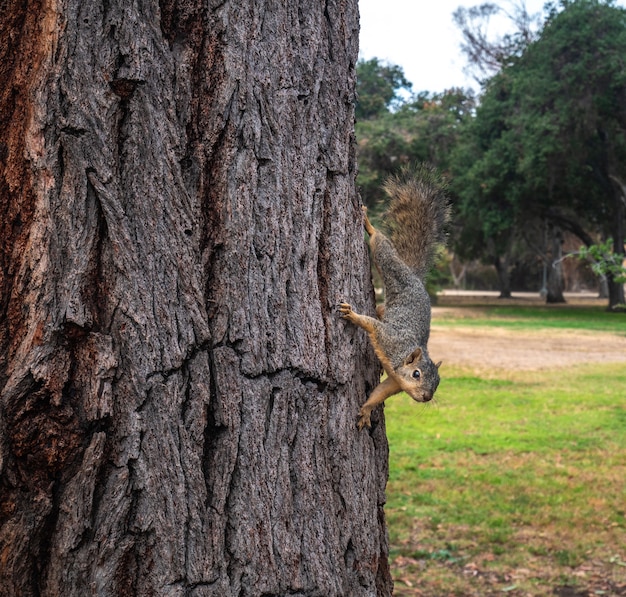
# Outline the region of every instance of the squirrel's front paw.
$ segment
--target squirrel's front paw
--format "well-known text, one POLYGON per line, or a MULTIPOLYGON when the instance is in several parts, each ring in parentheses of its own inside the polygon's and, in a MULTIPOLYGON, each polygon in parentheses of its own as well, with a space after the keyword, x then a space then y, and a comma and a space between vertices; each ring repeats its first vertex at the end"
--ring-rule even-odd
POLYGON ((359 429, 360 432, 365 426, 369 429, 372 425, 372 421, 370 419, 370 413, 360 413, 359 416, 359 420, 358 420, 356 425, 359 429))
POLYGON ((359 431, 366 427, 371 428, 371 411, 363 408, 361 408, 359 412, 359 419, 357 423, 357 428, 358 426, 359 431))
POLYGON ((339 304, 339 311, 343 317, 349 319, 352 314, 354 313, 350 304, 343 302, 339 304))

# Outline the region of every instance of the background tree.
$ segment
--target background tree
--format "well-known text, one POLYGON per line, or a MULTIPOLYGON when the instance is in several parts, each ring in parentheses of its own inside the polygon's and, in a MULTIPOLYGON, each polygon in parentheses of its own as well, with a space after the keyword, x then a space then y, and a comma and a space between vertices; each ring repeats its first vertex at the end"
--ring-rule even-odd
MULTIPOLYGON (((358 184, 364 203, 375 210, 384 197, 381 186, 385 179, 404 165, 414 163, 428 163, 443 171, 447 170, 451 151, 457 141, 461 124, 471 116, 475 100, 473 93, 458 89, 453 89, 437 94, 421 92, 405 99, 393 109, 386 109, 374 117, 356 123, 359 164, 358 184)), ((358 64, 356 76, 360 76, 361 70, 358 64)), ((367 94, 364 99, 369 102, 367 94)))
MULTIPOLYGON (((626 53, 626 11, 610 2, 591 0, 561 1, 560 11, 553 9, 537 42, 529 46, 516 67, 516 108, 511 120, 513 128, 518 132, 521 177, 526 183, 526 195, 534 198, 541 216, 555 229, 564 229, 574 233, 588 246, 598 234, 604 239, 613 237, 615 254, 623 252, 626 211, 621 181, 626 180, 626 72, 623 58, 626 53)), ((609 307, 625 302, 623 285, 609 276, 609 307)))
POLYGON ((452 155, 452 187, 457 198, 456 211, 459 224, 453 243, 455 251, 463 260, 479 259, 494 266, 498 276, 501 298, 509 298, 511 294, 511 265, 514 259, 514 250, 519 233, 518 224, 520 219, 521 207, 513 194, 515 175, 516 154, 511 149, 512 133, 507 124, 510 96, 510 78, 503 74, 491 79, 473 118, 462 128, 460 137, 452 155))
POLYGON ((388 450, 380 418, 370 433, 357 433, 355 415, 378 376, 378 365, 363 336, 335 316, 335 304, 348 297, 363 309, 374 307, 354 181, 353 119, 358 22, 356 2, 252 4, 157 1, 55 4, 34 0, 0 7, 0 211, 0 594, 9 596, 158 595, 389 595, 391 591, 383 510, 388 450))
POLYGON ((357 104, 355 114, 358 121, 370 119, 382 115, 402 102, 402 91, 409 93, 412 85, 405 77, 403 70, 400 66, 385 63, 376 58, 368 60, 359 60, 357 66, 357 104))
POLYGON ((536 37, 541 24, 540 15, 528 13, 523 0, 497 4, 489 2, 471 7, 459 7, 453 14, 453 18, 463 37, 461 48, 468 60, 468 69, 474 76, 478 82, 484 82, 514 61, 536 37), (510 29, 507 33, 494 36, 490 30, 491 20, 507 20, 510 29))
MULTIPOLYGON (((548 242, 538 253, 549 266, 547 300, 553 302, 563 301, 559 269, 563 231, 574 233, 588 246, 597 235, 615 238, 615 252, 620 253, 624 240, 624 196, 623 192, 626 122, 623 99, 626 93, 623 57, 626 50, 626 12, 607 1, 577 0, 553 8, 538 38, 527 46, 519 56, 513 55, 498 74, 485 83, 480 107, 473 122, 466 128, 454 160, 462 212, 478 214, 481 247, 497 246, 502 233, 512 237, 517 229, 528 240, 528 230, 548 230, 548 242), (499 226, 491 225, 495 217, 499 226)), ((623 302, 623 286, 610 281, 610 307, 623 302)))

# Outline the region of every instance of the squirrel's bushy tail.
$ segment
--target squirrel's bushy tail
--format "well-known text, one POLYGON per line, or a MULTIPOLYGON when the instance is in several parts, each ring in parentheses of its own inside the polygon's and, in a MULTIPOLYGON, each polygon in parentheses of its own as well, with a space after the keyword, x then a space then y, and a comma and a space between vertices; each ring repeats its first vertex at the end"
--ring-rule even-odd
POLYGON ((384 219, 390 230, 391 241, 401 258, 423 279, 431 266, 437 245, 445 240, 444 227, 450 215, 450 209, 446 184, 435 169, 425 165, 404 168, 397 174, 390 177, 383 186, 390 199, 384 219))

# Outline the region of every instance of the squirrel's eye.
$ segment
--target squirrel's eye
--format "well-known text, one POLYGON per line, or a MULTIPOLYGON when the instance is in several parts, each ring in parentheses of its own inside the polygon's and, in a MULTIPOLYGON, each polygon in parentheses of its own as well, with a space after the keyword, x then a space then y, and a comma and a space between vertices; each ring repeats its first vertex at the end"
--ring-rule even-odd
POLYGON ((421 375, 421 372, 418 370, 414 370, 412 374, 412 377, 415 379, 420 379, 421 375))

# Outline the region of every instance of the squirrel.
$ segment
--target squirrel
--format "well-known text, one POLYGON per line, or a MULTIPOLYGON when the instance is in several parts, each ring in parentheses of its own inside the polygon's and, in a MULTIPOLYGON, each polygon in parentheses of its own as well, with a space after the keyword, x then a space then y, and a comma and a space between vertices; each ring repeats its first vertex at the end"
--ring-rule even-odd
POLYGON ((430 299, 423 282, 432 262, 437 245, 444 240, 444 227, 448 219, 450 210, 445 185, 433 168, 424 165, 414 168, 405 168, 397 175, 388 178, 383 187, 389 198, 389 206, 382 220, 391 228, 390 238, 374 227, 369 220, 366 207, 362 207, 364 226, 368 234, 372 257, 382 277, 385 290, 385 304, 376 308, 377 318, 355 313, 350 304, 343 302, 338 307, 343 317, 366 331, 376 354, 387 376, 373 391, 359 411, 358 430, 371 426, 370 416, 375 407, 391 396, 403 391, 419 402, 427 402, 432 399, 440 380, 438 369, 442 362, 433 363, 426 349, 430 333, 431 310, 430 299))

